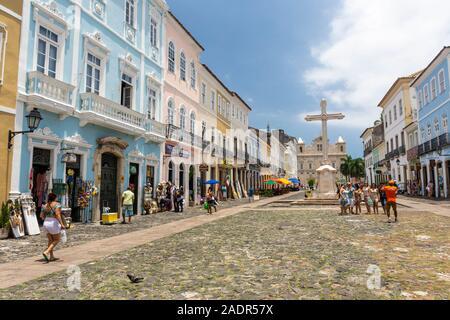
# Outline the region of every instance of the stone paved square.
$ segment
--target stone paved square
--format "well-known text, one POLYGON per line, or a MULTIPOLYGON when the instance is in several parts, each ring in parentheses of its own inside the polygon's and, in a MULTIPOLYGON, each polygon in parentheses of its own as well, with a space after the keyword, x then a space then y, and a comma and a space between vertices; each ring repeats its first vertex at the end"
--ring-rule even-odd
POLYGON ((403 210, 400 224, 387 224, 384 215, 338 216, 334 210, 275 209, 263 209, 244 212, 131 250, 80 266, 81 270, 81 291, 69 291, 65 285, 68 275, 63 271, 14 287, 0 291, 1 299, 192 299, 450 299, 450 245, 448 239, 450 219, 428 213, 403 210), (369 290, 367 284, 375 274, 378 267, 381 273, 381 288, 369 290), (140 284, 131 284, 126 275, 128 271, 145 278, 140 284))

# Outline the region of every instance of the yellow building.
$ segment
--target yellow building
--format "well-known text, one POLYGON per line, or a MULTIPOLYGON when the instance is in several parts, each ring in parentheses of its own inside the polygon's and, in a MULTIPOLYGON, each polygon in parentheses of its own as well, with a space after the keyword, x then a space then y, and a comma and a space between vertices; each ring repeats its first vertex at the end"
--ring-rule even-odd
POLYGON ((0 203, 8 198, 10 186, 12 151, 8 150, 8 130, 14 131, 16 98, 17 93, 19 56, 22 6, 22 0, 1 0, 0 3, 0 178, 0 203))

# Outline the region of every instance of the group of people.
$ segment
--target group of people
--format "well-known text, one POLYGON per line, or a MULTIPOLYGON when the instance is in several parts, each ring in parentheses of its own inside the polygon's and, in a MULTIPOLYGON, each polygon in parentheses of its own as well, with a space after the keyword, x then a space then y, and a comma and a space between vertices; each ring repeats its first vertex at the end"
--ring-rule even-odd
POLYGON ((169 182, 163 182, 158 185, 157 192, 157 200, 160 211, 166 211, 183 212, 184 210, 185 199, 184 194, 184 190, 183 186, 179 187, 169 182))
POLYGON ((392 208, 395 218, 394 222, 398 222, 397 205, 397 196, 398 188, 395 183, 395 181, 389 181, 388 185, 382 184, 378 185, 358 184, 354 185, 350 182, 345 185, 338 187, 338 192, 341 210, 341 215, 349 214, 353 214, 357 215, 362 214, 362 203, 364 203, 366 210, 366 214, 379 214, 379 205, 381 204, 383 211, 388 217, 388 222, 391 223, 390 213, 392 208))

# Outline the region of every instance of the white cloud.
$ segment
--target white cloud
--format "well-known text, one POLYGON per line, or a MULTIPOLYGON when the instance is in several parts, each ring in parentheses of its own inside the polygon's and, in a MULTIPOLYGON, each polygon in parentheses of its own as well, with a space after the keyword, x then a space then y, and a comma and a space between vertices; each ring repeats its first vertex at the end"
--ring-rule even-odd
POLYGON ((318 100, 325 96, 329 101, 329 111, 338 111, 346 113, 347 117, 345 121, 340 121, 334 125, 357 126, 362 128, 370 125, 379 118, 380 109, 376 107, 389 88, 398 77, 408 75, 426 67, 443 46, 450 45, 450 0, 376 0, 342 0, 342 4, 330 22, 329 38, 312 48, 311 53, 319 65, 308 70, 302 76, 312 93, 318 100))

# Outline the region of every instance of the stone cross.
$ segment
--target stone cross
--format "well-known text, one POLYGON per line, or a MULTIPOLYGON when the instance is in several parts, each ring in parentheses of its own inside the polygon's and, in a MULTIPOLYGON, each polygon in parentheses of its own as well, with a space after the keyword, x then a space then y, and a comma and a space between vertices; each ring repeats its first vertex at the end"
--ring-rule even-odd
POLYGON ((321 133, 323 145, 323 161, 322 165, 326 165, 329 164, 328 153, 328 139, 327 122, 331 120, 341 120, 346 117, 341 113, 333 114, 327 114, 327 103, 326 99, 322 99, 321 104, 321 115, 310 115, 306 116, 305 120, 309 122, 318 121, 322 121, 322 133, 321 133))

